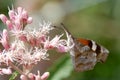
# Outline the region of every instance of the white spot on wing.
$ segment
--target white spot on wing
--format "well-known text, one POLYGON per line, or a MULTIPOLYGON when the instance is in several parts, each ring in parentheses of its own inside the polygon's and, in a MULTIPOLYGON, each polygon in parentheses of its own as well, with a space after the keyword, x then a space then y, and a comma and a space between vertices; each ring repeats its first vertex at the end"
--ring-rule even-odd
POLYGON ((97 47, 96 43, 93 41, 92 42, 93 46, 92 44, 92 50, 95 51, 97 47))
POLYGON ((107 53, 108 55, 109 52, 106 48, 102 47, 101 48, 101 53, 107 53))

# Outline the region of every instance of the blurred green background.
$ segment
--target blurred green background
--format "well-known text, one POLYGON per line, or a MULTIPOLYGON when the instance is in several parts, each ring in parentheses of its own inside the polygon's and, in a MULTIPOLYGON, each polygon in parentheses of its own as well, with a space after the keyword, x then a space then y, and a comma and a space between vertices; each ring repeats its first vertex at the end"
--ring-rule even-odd
MULTIPOLYGON (((31 1, 27 0, 24 0, 27 2, 26 3, 21 0, 0 0, 0 13, 8 14, 7 13, 7 8, 13 4, 16 6, 22 6, 29 10, 31 15, 39 16, 39 14, 43 14, 41 15, 55 24, 55 25, 59 25, 62 21, 63 22, 72 34, 76 37, 80 37, 84 38, 91 39, 101 44, 107 48, 110 52, 110 53, 107 60, 104 64, 98 63, 93 70, 84 72, 75 72, 72 65, 71 59, 69 54, 64 54, 66 55, 61 54, 57 54, 53 53, 52 56, 53 59, 51 60, 49 64, 52 64, 51 67, 47 67, 47 71, 48 69, 51 73, 49 74, 51 74, 48 80, 120 80, 120 45, 120 0, 40 0, 41 2, 38 1, 38 0, 32 1, 32 4, 27 3, 31 1), (63 55, 58 59, 57 59, 59 56, 56 58, 53 57, 57 56, 58 55, 63 55), (59 5, 59 7, 55 7, 54 5, 59 5), (46 9, 46 5, 47 7, 47 13, 45 13, 46 9), (50 8, 50 3, 53 6, 51 7, 50 8), (35 4, 38 3, 39 2, 39 4, 35 4), (58 9, 53 9, 56 8, 58 9), (43 15, 46 14, 45 16, 43 15)), ((2 30, 4 25, 0 22, 0 29, 2 30)))

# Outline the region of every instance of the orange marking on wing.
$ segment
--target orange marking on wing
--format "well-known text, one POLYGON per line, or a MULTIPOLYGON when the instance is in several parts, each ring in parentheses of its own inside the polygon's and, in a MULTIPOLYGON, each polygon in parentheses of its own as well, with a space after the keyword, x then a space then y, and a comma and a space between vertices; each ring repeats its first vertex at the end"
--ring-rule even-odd
POLYGON ((80 38, 77 40, 84 45, 89 45, 89 40, 80 38))

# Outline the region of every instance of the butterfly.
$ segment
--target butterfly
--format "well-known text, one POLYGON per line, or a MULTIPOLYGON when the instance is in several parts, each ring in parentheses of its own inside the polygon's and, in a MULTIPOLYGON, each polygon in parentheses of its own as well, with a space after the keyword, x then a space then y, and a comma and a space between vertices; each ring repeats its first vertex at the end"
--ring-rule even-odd
POLYGON ((76 38, 71 35, 71 34, 61 22, 62 27, 65 32, 71 36, 72 36, 72 39, 74 43, 75 44, 73 48, 70 52, 70 53, 74 67, 75 70, 80 72, 85 71, 92 70, 98 61, 99 62, 103 62, 101 63, 105 62, 108 56, 109 52, 106 48, 102 46, 95 42, 95 41, 82 38, 76 38))

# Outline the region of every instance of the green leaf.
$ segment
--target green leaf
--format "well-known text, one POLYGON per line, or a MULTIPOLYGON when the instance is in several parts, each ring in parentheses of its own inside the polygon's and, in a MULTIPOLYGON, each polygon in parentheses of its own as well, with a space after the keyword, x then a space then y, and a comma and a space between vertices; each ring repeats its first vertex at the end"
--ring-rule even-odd
POLYGON ((16 70, 12 75, 9 80, 15 80, 15 79, 18 75, 19 74, 16 70))
POLYGON ((64 56, 58 60, 57 59, 57 63, 56 61, 55 64, 53 66, 50 70, 50 76, 48 80, 61 80, 65 78, 69 77, 73 69, 72 63, 71 59, 67 56, 66 55, 64 56))

